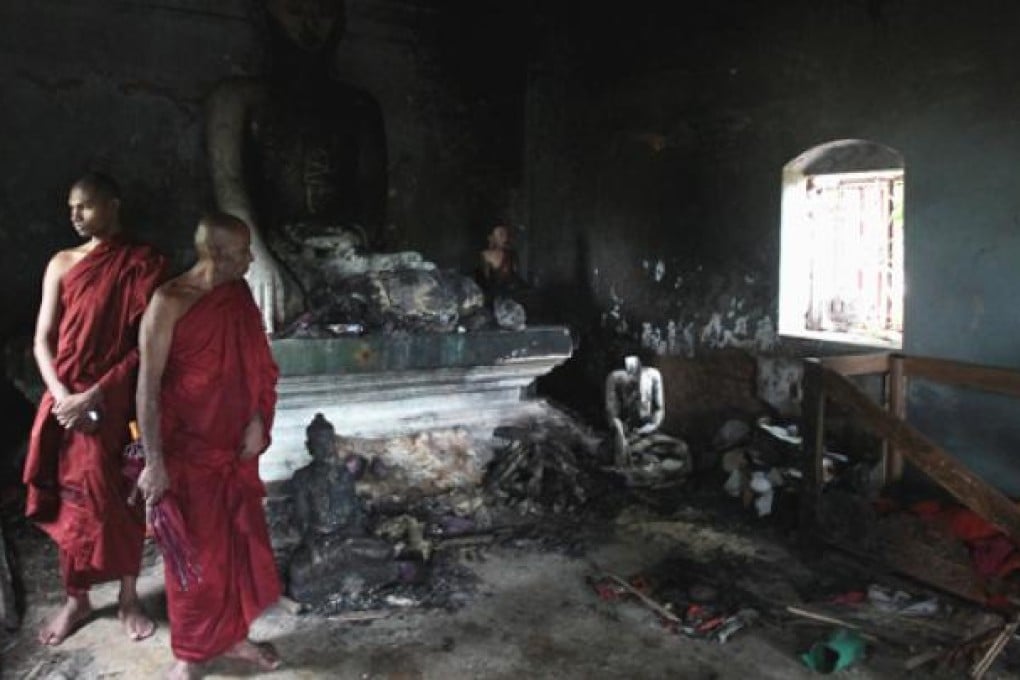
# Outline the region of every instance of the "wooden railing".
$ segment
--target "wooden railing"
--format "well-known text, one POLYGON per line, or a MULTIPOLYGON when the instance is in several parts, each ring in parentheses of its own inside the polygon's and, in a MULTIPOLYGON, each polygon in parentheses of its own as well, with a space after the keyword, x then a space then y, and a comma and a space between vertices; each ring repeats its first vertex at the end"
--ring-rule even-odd
POLYGON ((805 360, 803 402, 803 443, 805 458, 805 483, 802 516, 808 527, 816 524, 823 481, 822 474, 826 404, 830 400, 851 412, 865 429, 884 440, 884 472, 886 484, 902 477, 904 461, 910 462, 945 489, 963 504, 1010 535, 1015 540, 1020 540, 1020 509, 1003 494, 969 470, 964 464, 905 422, 907 385, 910 379, 919 379, 1020 397, 1020 371, 945 360, 893 354, 871 354, 805 360), (877 403, 848 377, 879 374, 884 379, 882 403, 877 403))

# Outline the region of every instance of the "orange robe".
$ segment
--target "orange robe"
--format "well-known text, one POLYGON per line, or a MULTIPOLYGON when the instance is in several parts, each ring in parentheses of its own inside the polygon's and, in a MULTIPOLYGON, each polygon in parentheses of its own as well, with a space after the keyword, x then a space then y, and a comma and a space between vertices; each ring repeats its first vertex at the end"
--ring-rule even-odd
POLYGON ((176 658, 197 663, 219 655, 247 637, 250 623, 281 595, 281 585, 271 549, 262 501, 266 491, 259 477, 257 457, 242 461, 239 456, 244 428, 253 416, 260 413, 268 432, 271 427, 276 398, 275 386, 278 370, 272 358, 259 313, 245 281, 235 281, 218 286, 195 303, 176 323, 162 383, 161 400, 164 455, 170 479, 170 491, 180 508, 188 538, 195 553, 200 580, 184 591, 168 568, 166 582, 172 648, 176 658))
POLYGON ((152 292, 164 276, 166 261, 149 246, 131 244, 120 238, 99 244, 63 276, 60 287, 61 312, 54 366, 60 380, 71 392, 79 392, 99 383, 103 397, 99 430, 93 434, 63 429, 51 412, 54 401, 49 391, 43 395, 32 430, 24 474, 28 493, 25 513, 58 543, 65 588, 72 594, 85 592, 92 584, 138 573, 144 537, 142 507, 132 508, 125 503, 132 486, 121 473, 122 450, 129 441, 128 421, 133 417, 138 354, 137 341, 139 322, 152 292))

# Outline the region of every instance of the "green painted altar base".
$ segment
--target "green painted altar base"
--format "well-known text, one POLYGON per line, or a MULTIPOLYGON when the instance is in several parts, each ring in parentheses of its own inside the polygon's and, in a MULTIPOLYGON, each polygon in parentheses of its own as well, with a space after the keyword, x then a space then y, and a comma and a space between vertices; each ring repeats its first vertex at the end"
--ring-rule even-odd
POLYGON ((465 368, 479 366, 495 366, 553 356, 568 357, 572 350, 572 342, 567 328, 559 326, 538 326, 519 331, 486 330, 467 333, 387 335, 380 334, 324 339, 284 339, 271 341, 273 354, 284 377, 365 373, 399 372, 447 368, 465 368))

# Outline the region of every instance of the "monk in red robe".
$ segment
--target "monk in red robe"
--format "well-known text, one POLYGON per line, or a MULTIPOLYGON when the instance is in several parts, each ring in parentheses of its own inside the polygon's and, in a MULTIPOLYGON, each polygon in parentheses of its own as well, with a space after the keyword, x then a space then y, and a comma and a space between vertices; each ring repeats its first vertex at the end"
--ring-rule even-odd
POLYGON ((276 397, 277 367, 273 361, 259 311, 243 277, 252 259, 248 228, 242 221, 224 213, 204 217, 194 237, 199 260, 191 269, 158 289, 142 321, 138 409, 146 460, 138 485, 150 507, 165 495, 180 509, 199 579, 183 587, 167 566, 166 582, 172 650, 176 659, 170 678, 195 678, 201 663, 220 655, 245 659, 268 671, 280 663, 271 645, 253 643, 247 637, 251 622, 281 595, 281 585, 271 549, 262 501, 266 492, 258 474, 258 456, 268 447, 276 397))
POLYGON ((136 589, 144 536, 144 520, 140 506, 132 509, 127 502, 133 485, 121 473, 121 454, 129 439, 128 423, 133 415, 135 383, 138 361, 137 338, 140 319, 152 292, 163 278, 165 260, 148 246, 132 244, 122 235, 119 220, 120 191, 112 179, 96 172, 76 181, 68 196, 72 225, 79 235, 88 239, 83 245, 56 253, 46 269, 33 349, 46 388, 32 429, 24 476, 28 491, 26 512, 58 545, 62 576, 67 595, 65 605, 40 629, 39 640, 44 644, 57 645, 90 615, 89 586, 99 582, 120 578, 119 615, 130 637, 140 640, 152 634, 154 625, 141 608, 136 589))

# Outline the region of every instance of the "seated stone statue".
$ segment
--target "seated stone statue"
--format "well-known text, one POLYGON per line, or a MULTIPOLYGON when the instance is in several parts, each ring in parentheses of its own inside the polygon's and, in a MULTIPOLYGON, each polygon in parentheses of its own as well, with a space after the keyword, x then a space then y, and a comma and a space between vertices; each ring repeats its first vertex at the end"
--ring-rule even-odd
POLYGON ((498 297, 512 294, 526 286, 518 273, 518 260, 517 255, 511 244, 509 226, 500 223, 494 226, 488 236, 487 248, 480 253, 478 280, 488 297, 498 297))
POLYGON ((645 474, 629 475, 633 481, 654 481, 688 474, 693 466, 686 442, 658 431, 665 417, 664 393, 661 373, 655 368, 643 366, 638 356, 626 356, 623 369, 613 370, 606 379, 605 404, 607 417, 613 437, 614 466, 621 469, 633 468, 643 470, 645 474))
POLYGON ((307 440, 306 446, 313 459, 310 464, 296 471, 291 482, 294 493, 294 504, 296 517, 304 538, 313 540, 318 536, 342 533, 346 535, 364 535, 364 512, 356 492, 355 479, 345 461, 340 458, 334 428, 320 412, 306 429, 307 440))
POLYGON ((332 596, 358 594, 401 580, 411 580, 414 576, 414 565, 395 559, 393 546, 384 540, 366 535, 364 506, 356 491, 355 479, 347 462, 340 457, 334 428, 321 414, 317 414, 307 429, 307 447, 313 458, 313 462, 297 471, 291 482, 297 528, 302 541, 290 560, 288 586, 289 594, 297 601, 311 604, 322 603, 332 596))
POLYGON ((491 230, 488 236, 487 248, 480 253, 480 260, 476 275, 476 280, 483 291, 486 305, 491 309, 497 327, 519 331, 525 327, 527 316, 523 302, 527 294, 527 285, 518 272, 518 260, 516 252, 511 245, 510 228, 502 223, 497 223, 491 230))

